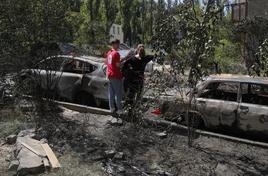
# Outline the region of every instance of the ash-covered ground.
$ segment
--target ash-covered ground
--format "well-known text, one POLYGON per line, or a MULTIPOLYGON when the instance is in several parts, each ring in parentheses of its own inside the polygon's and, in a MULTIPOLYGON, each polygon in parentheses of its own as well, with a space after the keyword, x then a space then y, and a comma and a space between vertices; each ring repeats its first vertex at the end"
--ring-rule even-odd
MULTIPOLYGON (((143 176, 154 175, 152 176, 186 175, 249 175, 268 175, 268 149, 237 143, 231 142, 221 139, 198 136, 194 141, 193 147, 188 147, 187 143, 188 139, 185 135, 178 132, 163 132, 165 129, 147 127, 143 125, 130 123, 116 119, 111 116, 98 115, 81 113, 62 108, 61 112, 54 114, 50 112, 41 114, 43 118, 37 127, 36 138, 46 138, 58 157, 62 167, 58 171, 41 174, 52 176, 65 175, 86 176, 90 175, 95 176, 110 175, 143 176)), ((12 146, 5 144, 0 147, 1 158, 0 171, 1 175, 7 175, 11 174, 7 170, 7 163, 6 159, 10 154, 12 146)))

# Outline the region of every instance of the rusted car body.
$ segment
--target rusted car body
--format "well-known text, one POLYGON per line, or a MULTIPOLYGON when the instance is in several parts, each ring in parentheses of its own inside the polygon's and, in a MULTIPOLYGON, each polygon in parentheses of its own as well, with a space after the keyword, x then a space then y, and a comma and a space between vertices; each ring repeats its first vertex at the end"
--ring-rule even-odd
POLYGON ((104 58, 92 57, 85 56, 77 57, 62 55, 57 55, 43 60, 36 65, 34 69, 23 70, 22 74, 24 78, 30 78, 34 83, 34 85, 39 85, 39 88, 43 91, 58 97, 63 100, 89 105, 93 105, 100 106, 100 103, 107 101, 108 97, 108 92, 107 90, 108 86, 108 82, 106 78, 106 66, 104 62, 104 58))
MULTIPOLYGON (((198 119, 196 124, 200 125, 201 124, 208 128, 219 128, 226 127, 229 129, 250 132, 251 134, 256 133, 263 133, 268 135, 268 78, 259 78, 246 76, 226 75, 215 75, 207 78, 197 86, 197 89, 188 95, 193 97, 190 114, 195 116, 198 119)), ((181 114, 185 114, 187 103, 187 101, 183 102, 179 101, 177 103, 170 105, 163 110, 163 114, 172 110, 173 115, 177 113, 177 119, 181 114)), ((186 119, 184 118, 178 118, 185 123, 186 119)))

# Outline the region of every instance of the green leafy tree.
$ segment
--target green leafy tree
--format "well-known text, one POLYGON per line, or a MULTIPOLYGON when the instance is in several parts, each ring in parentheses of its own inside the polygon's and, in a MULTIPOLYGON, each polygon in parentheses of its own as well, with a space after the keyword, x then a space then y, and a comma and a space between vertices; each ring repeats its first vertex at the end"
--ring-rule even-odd
POLYGON ((119 0, 119 10, 121 14, 122 20, 122 26, 124 33, 124 42, 126 42, 132 45, 132 35, 131 24, 130 22, 132 18, 131 9, 131 8, 133 4, 133 0, 119 0))
POLYGON ((105 25, 102 21, 101 23, 102 17, 100 14, 101 2, 102 1, 98 1, 91 0, 87 1, 84 1, 81 7, 78 17, 79 18, 81 23, 80 22, 79 28, 77 32, 77 37, 75 40, 76 43, 80 45, 94 45, 103 43, 107 43, 107 38, 108 38, 106 29, 105 25))
MULTIPOLYGON (((118 1, 114 0, 103 0, 105 9, 105 14, 106 30, 108 34, 109 31, 111 26, 116 20, 116 19, 118 12, 118 7, 116 2, 118 1)), ((118 20, 121 21, 121 19, 118 20)), ((120 21, 119 23, 121 23, 120 21)))
MULTIPOLYGON (((54 41, 57 42, 67 42, 72 41, 72 36, 69 30, 70 24, 65 20, 69 7, 65 1, 61 0, 38 0, 34 1, 28 0, 16 0, 7 1, 9 0, 4 0, 0 2, 1 13, 0 14, 0 35, 1 59, 7 62, 11 62, 17 68, 23 67, 25 62, 29 64, 41 58, 33 57, 32 53, 35 46, 41 43, 45 43, 54 41)), ((42 53, 44 58, 49 53, 42 53)))

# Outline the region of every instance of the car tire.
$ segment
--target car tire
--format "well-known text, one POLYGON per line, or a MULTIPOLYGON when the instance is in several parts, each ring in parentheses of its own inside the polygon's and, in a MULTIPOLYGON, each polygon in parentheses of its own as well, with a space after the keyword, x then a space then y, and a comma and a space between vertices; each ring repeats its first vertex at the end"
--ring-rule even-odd
MULTIPOLYGON (((195 113, 189 113, 190 123, 192 127, 196 128, 200 128, 204 127, 204 122, 201 116, 195 113)), ((186 116, 185 114, 184 123, 186 125, 188 125, 188 121, 186 117, 186 116)))
POLYGON ((96 102, 95 101, 94 96, 91 95, 91 94, 84 92, 79 92, 75 97, 75 103, 83 105, 92 106, 96 106, 96 102))

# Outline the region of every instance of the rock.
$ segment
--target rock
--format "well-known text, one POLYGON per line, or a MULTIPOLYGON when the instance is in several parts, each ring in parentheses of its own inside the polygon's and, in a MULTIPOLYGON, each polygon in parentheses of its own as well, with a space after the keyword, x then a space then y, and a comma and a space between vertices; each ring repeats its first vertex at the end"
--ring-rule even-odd
POLYGON ((23 137, 28 136, 32 138, 34 138, 36 136, 35 131, 35 129, 29 129, 21 131, 18 135, 18 137, 23 137))
POLYGON ((124 157, 124 153, 122 152, 117 152, 114 156, 113 158, 117 160, 122 160, 124 157))
POLYGON ((40 141, 38 141, 34 139, 30 138, 28 135, 24 137, 18 137, 16 145, 17 147, 17 158, 19 162, 19 165, 17 170, 17 174, 20 175, 38 174, 44 172, 45 170, 44 164, 42 158, 46 156, 46 154, 41 145, 40 146, 40 141), (29 148, 30 146, 30 150, 29 148))
POLYGON ((44 138, 43 137, 40 141, 40 143, 44 144, 49 142, 48 141, 48 140, 44 138))
POLYGON ((156 133, 157 136, 161 138, 166 138, 167 136, 167 132, 165 131, 163 132, 156 133))
POLYGON ((35 174, 39 174, 45 171, 44 165, 42 159, 38 156, 32 152, 25 148, 22 148, 19 153, 17 159, 18 157, 19 163, 19 165, 17 171, 18 175, 22 176, 24 175, 35 174))
POLYGON ((236 172, 234 172, 231 168, 224 164, 220 163, 218 163, 217 167, 215 169, 215 175, 218 176, 235 176, 237 175, 236 172))
POLYGON ((110 175, 123 175, 121 174, 125 175, 126 170, 124 166, 123 165, 119 165, 111 162, 107 162, 106 165, 106 167, 104 168, 106 172, 110 175))
POLYGON ((6 143, 10 145, 15 144, 17 139, 17 135, 8 135, 10 136, 6 137, 6 143))
POLYGON ((105 150, 105 155, 107 158, 111 158, 115 156, 116 152, 113 150, 107 150, 106 152, 105 150))
POLYGON ((16 171, 19 165, 20 164, 18 160, 14 160, 10 162, 8 169, 10 171, 16 171))
POLYGON ((12 156, 9 154, 8 154, 5 159, 5 161, 10 162, 13 160, 12 156))
POLYGON ((168 172, 161 170, 157 170, 156 173, 156 175, 163 176, 173 176, 175 175, 168 172))
POLYGON ((118 125, 119 126, 123 124, 123 123, 122 119, 118 118, 114 118, 110 120, 109 123, 109 124, 114 125, 118 125))
POLYGON ((118 173, 125 173, 126 171, 126 169, 122 166, 118 166, 117 171, 118 169, 118 173))

